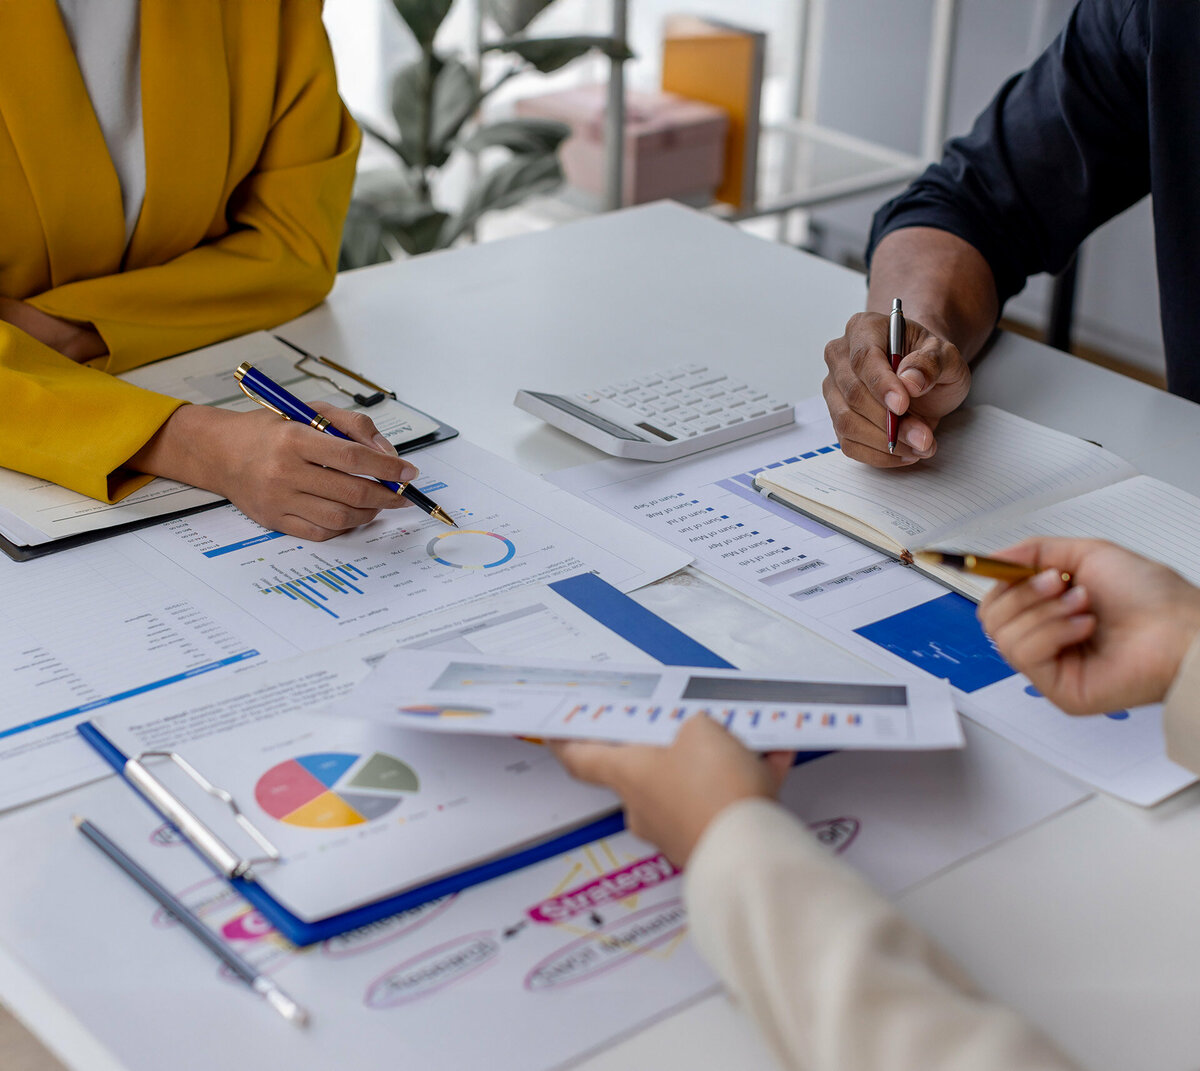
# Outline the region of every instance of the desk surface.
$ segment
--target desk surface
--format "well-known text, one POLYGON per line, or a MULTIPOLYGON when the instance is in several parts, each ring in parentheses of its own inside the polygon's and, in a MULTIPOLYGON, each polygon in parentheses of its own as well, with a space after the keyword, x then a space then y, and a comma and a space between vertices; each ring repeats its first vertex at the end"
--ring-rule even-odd
MULTIPOLYGON (((864 300, 863 277, 670 204, 628 210, 529 236, 344 274, 327 303, 282 332, 311 350, 344 358, 489 449, 539 473, 596 459, 599 453, 508 404, 518 387, 578 389, 687 359, 737 367, 775 394, 798 399, 820 392, 823 348, 864 300)), ((1194 890, 1200 885, 1199 785, 1149 812, 1099 796, 912 889, 900 900, 903 911, 934 934, 983 986, 1038 1023, 1089 1068, 1170 1071, 1200 1066, 1200 1037, 1192 1024, 1200 990, 1200 927, 1195 924, 1194 890)), ((1103 444, 1146 471, 1200 495, 1200 412, 1194 405, 1016 336, 1000 336, 978 366, 972 396, 1103 444)), ((720 998, 711 998, 588 1061, 590 1071, 614 1071, 632 1066, 771 1068, 771 1062, 745 1022, 720 998)), ((103 1071, 121 1067, 0 948, 0 996, 76 1068, 103 1071)))

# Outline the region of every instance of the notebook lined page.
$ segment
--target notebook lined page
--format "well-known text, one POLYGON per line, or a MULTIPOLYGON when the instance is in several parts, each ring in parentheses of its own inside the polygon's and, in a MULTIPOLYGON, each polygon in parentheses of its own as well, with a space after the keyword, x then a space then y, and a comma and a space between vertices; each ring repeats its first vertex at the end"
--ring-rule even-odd
POLYGON ((1121 458, 1094 445, 990 406, 979 406, 958 411, 942 421, 937 431, 938 451, 933 458, 904 469, 879 470, 849 459, 839 451, 804 460, 762 474, 763 481, 866 522, 907 548, 933 544, 950 529, 1016 505, 1031 508, 1133 476, 1137 471, 1121 458))
POLYGON ((962 534, 961 548, 987 554, 1033 536, 1080 536, 1105 539, 1170 566, 1194 584, 1200 584, 1200 499, 1153 478, 1141 475, 1029 513, 1014 523, 997 528, 986 523, 962 534))

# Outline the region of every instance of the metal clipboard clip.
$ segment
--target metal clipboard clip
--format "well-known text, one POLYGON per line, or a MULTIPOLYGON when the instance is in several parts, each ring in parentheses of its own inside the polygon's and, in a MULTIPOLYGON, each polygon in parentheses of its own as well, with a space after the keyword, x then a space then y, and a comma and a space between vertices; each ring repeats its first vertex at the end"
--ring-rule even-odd
POLYGON ((277 862, 281 859, 281 853, 241 810, 230 792, 212 783, 176 752, 164 751, 147 751, 125 761, 123 773, 129 781, 205 858, 225 879, 240 878, 255 881, 254 865, 277 862), (144 760, 156 758, 168 759, 203 790, 228 806, 238 824, 265 853, 261 856, 242 858, 169 790, 146 766, 144 760))

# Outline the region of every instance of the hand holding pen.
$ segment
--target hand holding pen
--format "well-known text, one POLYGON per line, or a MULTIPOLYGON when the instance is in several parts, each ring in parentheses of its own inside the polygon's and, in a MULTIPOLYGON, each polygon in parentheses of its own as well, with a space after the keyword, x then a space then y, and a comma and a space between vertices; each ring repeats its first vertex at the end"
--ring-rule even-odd
MULTIPOLYGON (((967 396, 972 373, 955 346, 935 331, 897 307, 894 313, 858 312, 847 321, 844 335, 827 343, 824 355, 828 371, 822 389, 842 452, 849 458, 880 468, 905 467, 932 456, 936 450, 935 431, 940 419, 960 406, 967 396)), ((900 305, 899 299, 890 299, 893 306, 900 305)))
MULTIPOLYGON (((334 426, 330 417, 319 413, 272 380, 248 362, 244 362, 234 372, 240 389, 256 403, 298 425, 310 427, 314 430, 350 443, 355 440, 334 426)), ((447 512, 411 484, 417 473, 413 470, 401 480, 394 480, 379 476, 373 472, 363 473, 372 476, 387 490, 451 527, 458 527, 447 512)), ((374 427, 368 417, 366 422, 374 427)))

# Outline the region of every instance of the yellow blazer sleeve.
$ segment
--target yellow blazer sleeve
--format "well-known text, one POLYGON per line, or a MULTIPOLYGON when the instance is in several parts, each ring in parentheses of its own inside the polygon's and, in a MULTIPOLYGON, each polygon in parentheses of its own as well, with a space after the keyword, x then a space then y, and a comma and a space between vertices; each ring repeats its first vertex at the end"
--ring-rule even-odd
MULTIPOLYGON (((228 232, 163 264, 66 284, 29 299, 29 303, 55 316, 96 325, 111 354, 99 367, 113 373, 289 319, 317 304, 332 287, 343 221, 351 193, 360 133, 338 98, 332 57, 321 21, 319 3, 302 0, 282 6, 278 77, 272 126, 254 170, 239 184, 228 201, 228 232)), ((230 103, 236 117, 237 100, 230 103)))
POLYGON ((0 423, 0 443, 5 467, 35 475, 103 501, 116 501, 152 478, 120 468, 183 402, 127 384, 101 371, 82 367, 14 327, 0 321, 0 397, 4 397, 4 416, 0 423))

